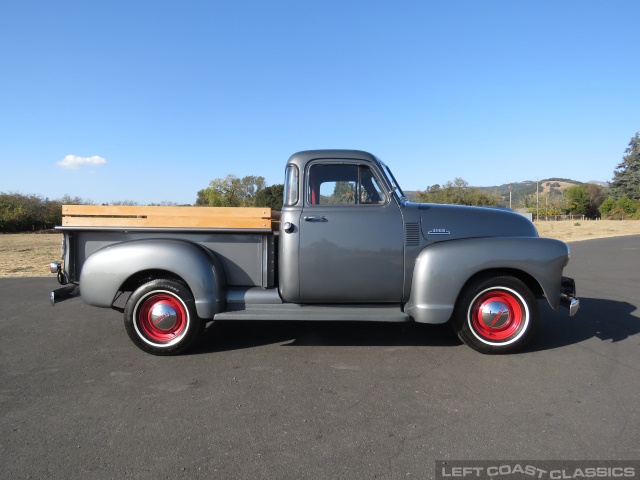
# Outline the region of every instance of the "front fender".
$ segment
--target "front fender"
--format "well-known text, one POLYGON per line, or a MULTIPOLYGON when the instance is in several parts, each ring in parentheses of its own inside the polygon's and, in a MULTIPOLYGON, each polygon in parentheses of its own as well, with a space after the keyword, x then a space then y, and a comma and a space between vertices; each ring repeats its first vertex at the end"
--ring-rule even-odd
POLYGON ((521 271, 532 277, 539 283, 546 298, 552 308, 557 309, 560 302, 562 271, 568 261, 569 249, 563 242, 553 239, 534 237, 488 237, 457 240, 432 244, 424 248, 415 261, 410 299, 405 306, 405 312, 418 322, 438 324, 447 322, 452 314, 457 299, 466 282, 475 275, 484 271, 502 269, 521 271))
POLYGON ((118 292, 127 279, 140 272, 152 270, 161 270, 169 272, 179 277, 186 282, 194 296, 196 308, 199 317, 205 319, 213 318, 216 313, 224 310, 225 297, 224 290, 226 283, 223 269, 219 261, 213 253, 204 247, 188 241, 169 239, 144 239, 119 243, 105 247, 95 252, 87 258, 83 266, 80 278, 81 296, 87 304, 100 307, 111 307, 118 292))

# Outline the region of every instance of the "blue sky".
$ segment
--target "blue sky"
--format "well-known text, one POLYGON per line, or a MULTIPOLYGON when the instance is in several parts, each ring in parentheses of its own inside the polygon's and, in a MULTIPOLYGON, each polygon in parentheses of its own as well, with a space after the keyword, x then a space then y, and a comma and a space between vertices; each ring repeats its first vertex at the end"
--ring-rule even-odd
POLYGON ((405 190, 414 190, 462 177, 473 185, 483 186, 555 176, 585 181, 610 179, 631 137, 640 129, 640 69, 637 26, 640 4, 637 0, 581 0, 319 1, 64 1, 1 0, 0 7, 0 190, 56 198, 68 193, 98 202, 118 201, 194 203, 197 191, 219 176, 263 175, 269 184, 281 183, 286 159, 295 151, 318 148, 352 148, 370 151, 388 163, 405 190))

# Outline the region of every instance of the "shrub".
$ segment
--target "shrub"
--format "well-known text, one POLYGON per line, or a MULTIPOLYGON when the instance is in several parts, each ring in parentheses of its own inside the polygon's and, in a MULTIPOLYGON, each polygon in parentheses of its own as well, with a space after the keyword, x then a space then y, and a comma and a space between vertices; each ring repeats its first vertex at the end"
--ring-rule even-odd
POLYGON ((624 195, 616 201, 609 199, 606 200, 601 207, 601 211, 604 217, 617 220, 626 219, 640 219, 640 202, 635 202, 627 197, 628 196, 624 195))

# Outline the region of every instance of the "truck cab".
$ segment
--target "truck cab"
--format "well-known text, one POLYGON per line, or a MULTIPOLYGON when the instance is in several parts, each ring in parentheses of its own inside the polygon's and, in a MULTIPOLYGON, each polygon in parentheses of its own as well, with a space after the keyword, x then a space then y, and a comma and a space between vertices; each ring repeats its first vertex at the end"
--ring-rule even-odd
POLYGON ((279 254, 279 279, 280 293, 284 301, 298 303, 401 303, 403 299, 404 281, 404 239, 402 202, 395 194, 376 158, 364 152, 323 151, 319 152, 304 152, 293 156, 287 164, 285 177, 287 196, 283 204, 279 254))

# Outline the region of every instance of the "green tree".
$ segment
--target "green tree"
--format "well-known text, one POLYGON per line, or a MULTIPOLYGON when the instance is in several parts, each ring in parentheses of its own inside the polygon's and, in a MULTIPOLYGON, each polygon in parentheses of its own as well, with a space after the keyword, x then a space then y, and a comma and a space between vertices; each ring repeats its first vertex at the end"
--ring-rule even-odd
POLYGON ((280 211, 283 205, 284 187, 283 183, 266 187, 257 192, 254 199, 254 206, 259 207, 269 207, 275 210, 280 211))
POLYGON ((354 182, 346 181, 339 181, 335 183, 333 194, 330 199, 327 199, 328 202, 338 204, 356 204, 356 187, 354 182))
POLYGON ((606 199, 605 199, 601 205, 600 208, 600 212, 603 217, 609 217, 609 216, 614 209, 616 205, 616 201, 612 198, 610 197, 606 199))
POLYGON ((616 207, 620 209, 626 216, 633 217, 637 213, 638 207, 638 203, 634 202, 629 198, 625 195, 618 199, 616 203, 616 207))
POLYGON ((581 185, 576 185, 565 189, 565 195, 567 198, 567 209, 571 214, 578 215, 586 215, 589 208, 589 198, 585 188, 581 185))
POLYGON ((226 206, 225 201, 221 192, 214 188, 208 187, 197 192, 197 198, 195 204, 197 206, 226 206))
POLYGON ((535 213, 539 210, 540 216, 561 215, 565 213, 567 209, 567 197, 557 190, 551 188, 549 193, 541 194, 537 200, 535 193, 525 198, 527 199, 527 204, 523 207, 528 209, 529 213, 535 213))
POLYGON ((566 199, 566 208, 569 213, 580 215, 584 215, 590 218, 597 218, 600 206, 604 200, 605 196, 604 191, 601 186, 589 184, 582 184, 569 187, 563 192, 566 199))
POLYGON ((608 196, 607 190, 601 186, 596 184, 586 184, 586 190, 589 200, 592 211, 596 212, 599 210, 600 206, 608 196))
POLYGON ((14 193, 0 193, 0 232, 16 232, 40 230, 50 228, 61 224, 61 201, 45 199, 39 196, 33 195, 25 195, 14 193))
POLYGON ((67 194, 66 194, 56 201, 63 205, 93 205, 94 203, 93 201, 81 198, 77 196, 73 197, 67 194))
POLYGON ((169 201, 162 201, 158 203, 150 203, 149 206, 192 206, 188 204, 186 205, 182 205, 177 202, 169 201))
POLYGON ((614 198, 618 199, 625 195, 631 199, 635 200, 640 199, 640 132, 637 132, 633 138, 631 139, 623 157, 623 161, 617 166, 614 172, 614 177, 610 186, 611 191, 614 198))
POLYGON ((498 206, 502 204, 502 199, 499 195, 490 193, 478 188, 472 187, 462 178, 458 177, 453 182, 449 181, 443 186, 436 184, 430 187, 425 191, 418 191, 416 194, 416 201, 429 203, 450 204, 481 206, 498 206))
POLYGON ((610 198, 604 201, 600 209, 603 215, 604 216, 609 219, 636 219, 640 218, 640 202, 635 202, 627 197, 625 194, 617 200, 610 198))
POLYGON ((113 201, 103 205, 116 206, 137 206, 141 205, 137 202, 132 200, 120 200, 116 201, 113 201))
POLYGON ((232 207, 246 207, 254 205, 254 199, 258 192, 266 187, 265 179, 261 176, 246 176, 240 179, 234 175, 230 174, 223 179, 219 178, 212 180, 207 188, 200 190, 197 194, 196 205, 203 206, 232 207))

